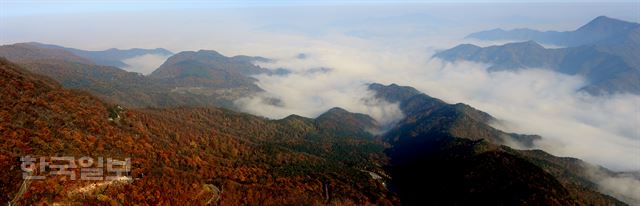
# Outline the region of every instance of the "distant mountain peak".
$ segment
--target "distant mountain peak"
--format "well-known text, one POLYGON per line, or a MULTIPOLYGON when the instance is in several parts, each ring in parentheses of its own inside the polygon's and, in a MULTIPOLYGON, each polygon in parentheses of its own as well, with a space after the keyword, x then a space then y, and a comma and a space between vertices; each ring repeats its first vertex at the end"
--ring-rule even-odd
POLYGON ((528 41, 520 42, 508 43, 503 45, 503 47, 509 48, 513 48, 532 49, 545 49, 544 47, 535 41, 534 40, 530 40, 528 41))
POLYGON ((592 21, 606 21, 610 20, 619 21, 619 20, 611 18, 607 16, 603 15, 597 17, 592 21))
POLYGON ((350 112, 340 107, 333 107, 325 112, 319 116, 318 117, 317 119, 323 119, 323 118, 340 116, 344 117, 345 116, 356 117, 360 119, 368 121, 375 122, 371 117, 365 114, 357 113, 350 112))
POLYGON ((197 51, 186 51, 180 52, 170 57, 159 67, 149 75, 150 78, 157 79, 163 79, 173 82, 180 87, 196 87, 207 88, 208 90, 217 89, 227 89, 236 88, 234 95, 245 95, 252 92, 262 91, 254 82, 256 81, 251 75, 261 74, 270 71, 254 64, 255 61, 264 60, 267 58, 243 56, 228 57, 214 50, 199 50, 197 51))
POLYGON ((194 53, 201 54, 205 54, 215 56, 225 56, 220 53, 214 50, 199 50, 196 52, 194 53))
POLYGON ((286 117, 281 120, 294 119, 311 119, 306 117, 305 117, 295 114, 291 114, 286 117))
MULTIPOLYGON (((531 54, 539 54, 544 53, 547 49, 535 41, 529 40, 530 41, 515 42, 492 46, 482 47, 470 44, 462 44, 450 49, 436 53, 433 57, 439 58, 448 61, 454 61, 462 59, 472 61, 477 61, 486 63, 498 59, 503 61, 502 63, 509 63, 508 66, 520 68, 521 67, 530 67, 543 66, 532 64, 538 62, 537 60, 544 60, 544 56, 536 56, 531 54), (500 58, 486 59, 488 58, 478 58, 488 56, 500 56, 500 58), (516 58, 519 59, 508 62, 503 62, 506 60, 516 58), (518 60, 524 60, 522 62, 518 60)), ((492 67, 489 69, 496 69, 492 67)))
POLYGON ((334 107, 319 116, 315 119, 317 127, 322 131, 334 134, 338 136, 370 136, 372 131, 378 130, 378 122, 374 119, 368 115, 359 113, 353 113, 339 107, 334 107))
POLYGON ((157 48, 153 49, 153 51, 165 53, 172 54, 174 53, 172 52, 171 51, 164 48, 157 48))
POLYGON ((536 42, 537 41, 532 40, 528 40, 530 41, 520 42, 520 44, 532 45, 536 45, 539 46, 541 45, 536 42))
POLYGON ((349 113, 348 111, 340 107, 334 107, 330 109, 326 112, 329 113, 349 113))
POLYGON ((640 28, 640 24, 623 20, 613 18, 606 16, 599 16, 573 31, 540 31, 526 28, 514 29, 510 30, 496 29, 489 30, 472 33, 465 37, 483 40, 515 40, 519 41, 534 40, 541 43, 548 44, 571 47, 578 46, 602 44, 617 39, 623 38, 636 29, 640 28))
POLYGON ((380 89, 401 89, 405 92, 407 93, 411 93, 411 95, 416 95, 422 93, 412 87, 406 86, 401 86, 395 83, 392 83, 388 85, 384 85, 379 83, 372 83, 370 84, 369 85, 369 89, 379 90, 380 89))
POLYGON ((472 44, 468 44, 468 43, 466 44, 462 44, 458 45, 451 49, 452 50, 474 50, 481 49, 482 47, 472 44))
POLYGON ((43 49, 50 49, 63 50, 74 55, 90 61, 90 63, 86 62, 83 63, 123 68, 131 66, 124 62, 125 60, 136 57, 146 55, 151 55, 168 56, 173 55, 173 52, 162 48, 149 49, 137 48, 125 49, 111 48, 106 50, 96 51, 85 50, 67 47, 56 45, 37 42, 28 42, 26 43, 19 43, 13 45, 26 45, 43 49))
POLYGON ((33 41, 31 42, 17 43, 18 44, 25 44, 29 45, 38 46, 46 45, 46 44, 38 42, 33 41))
POLYGON ((611 18, 607 16, 602 15, 595 18, 585 25, 600 24, 604 24, 615 23, 622 22, 629 23, 618 19, 611 18))
POLYGON ((173 64, 177 63, 181 61, 189 60, 194 61, 205 63, 206 62, 214 61, 218 61, 229 58, 225 56, 218 52, 214 50, 199 50, 197 51, 183 51, 176 54, 168 58, 166 62, 164 63, 169 63, 173 64))
POLYGON ((390 102, 400 102, 404 100, 420 94, 422 93, 412 87, 404 86, 400 86, 394 83, 389 85, 385 85, 377 83, 372 83, 368 85, 368 89, 375 92, 377 98, 380 98, 390 102))
POLYGON ((576 30, 576 32, 608 32, 606 33, 614 32, 616 33, 631 30, 640 26, 640 24, 621 20, 612 18, 605 16, 599 16, 589 22, 576 30))
POLYGON ((579 75, 586 78, 588 85, 580 89, 595 95, 618 92, 640 93, 640 69, 640 62, 637 58, 640 54, 640 24, 612 18, 600 15, 575 31, 560 32, 556 31, 548 31, 544 32, 527 29, 504 31, 497 29, 473 33, 467 37, 486 40, 502 40, 521 41, 514 43, 485 47, 478 47, 474 45, 462 44, 450 49, 439 52, 432 56, 447 61, 463 60, 490 64, 488 71, 515 70, 530 68, 544 68, 570 75, 579 75), (564 48, 546 49, 537 42, 567 47, 564 48))
POLYGON ((39 60, 59 60, 68 62, 72 62, 86 64, 94 64, 91 60, 77 55, 71 52, 65 50, 60 47, 46 47, 42 44, 37 42, 29 42, 25 43, 19 43, 8 45, 4 45, 0 46, 0 55, 6 58, 11 61, 18 62, 30 61, 39 60))

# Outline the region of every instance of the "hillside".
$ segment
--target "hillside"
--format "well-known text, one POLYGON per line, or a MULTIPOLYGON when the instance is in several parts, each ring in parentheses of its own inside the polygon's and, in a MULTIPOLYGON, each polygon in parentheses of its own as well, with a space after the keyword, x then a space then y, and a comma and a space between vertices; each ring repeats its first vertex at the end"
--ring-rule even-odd
MULTIPOLYGON (((215 198, 223 205, 234 205, 258 202, 268 205, 283 204, 300 204, 311 205, 328 203, 359 205, 364 204, 395 204, 398 200, 377 181, 370 178, 369 174, 361 171, 362 166, 351 166, 338 160, 332 160, 329 154, 342 148, 345 154, 358 155, 368 159, 382 152, 382 146, 375 150, 358 150, 368 141, 375 145, 380 145, 372 140, 361 139, 351 142, 344 140, 331 145, 329 140, 314 144, 328 144, 328 149, 301 153, 305 149, 297 145, 307 145, 309 133, 318 129, 306 130, 302 127, 220 109, 160 109, 128 110, 106 104, 87 94, 63 89, 50 79, 32 74, 5 60, 0 60, 1 84, 7 85, 0 94, 2 100, 0 132, 3 136, 0 151, 0 164, 9 170, 2 173, 2 202, 12 201, 21 205, 63 203, 82 201, 91 204, 131 204, 135 203, 160 204, 189 204, 198 205, 215 198), (99 181, 63 181, 60 176, 50 176, 44 181, 22 181, 18 157, 26 155, 38 156, 51 154, 96 157, 131 158, 133 180, 121 182, 99 181), (91 184, 112 186, 90 190, 85 189, 91 184), (26 187, 25 191, 19 192, 19 187, 26 187)), ((341 158, 359 160, 347 155, 341 155, 341 158)))
POLYGON ((151 75, 152 78, 164 78, 194 75, 202 73, 203 77, 208 78, 214 78, 214 75, 209 75, 211 72, 226 71, 244 75, 246 76, 251 75, 258 74, 268 71, 253 64, 254 61, 268 61, 268 59, 257 57, 239 56, 231 57, 227 57, 213 50, 200 50, 198 51, 189 51, 181 52, 172 56, 155 71, 151 75), (193 66, 193 68, 187 67, 188 66, 193 66))
MULTIPOLYGON (((178 71, 184 69, 186 73, 182 75, 159 79, 142 75, 111 66, 103 66, 69 52, 74 49, 50 45, 31 43, 22 43, 18 44, 0 46, 0 56, 17 63, 33 72, 53 78, 67 88, 76 89, 87 91, 107 102, 117 103, 129 107, 144 108, 142 107, 212 106, 236 109, 232 101, 262 90, 254 84, 255 80, 248 75, 263 71, 250 62, 263 59, 256 57, 238 56, 224 60, 208 59, 209 56, 204 56, 202 61, 215 65, 232 65, 226 70, 214 69, 205 76, 199 76, 195 70, 202 68, 208 70, 209 66, 205 66, 196 68, 188 66, 188 61, 180 61, 179 65, 170 66, 178 71), (247 74, 237 72, 247 70, 247 74), (192 70, 192 74, 185 74, 192 70)), ((171 58, 167 61, 166 66, 181 56, 171 58)))
POLYGON ((59 60, 63 61, 79 63, 88 64, 93 64, 94 62, 76 55, 70 52, 59 49, 53 48, 47 48, 39 47, 35 45, 28 43, 18 43, 16 44, 8 45, 4 45, 0 46, 0 56, 11 60, 15 62, 19 62, 39 60, 41 61, 52 60, 59 60))
POLYGON ((334 134, 338 136, 353 137, 367 137, 379 130, 379 125, 376 120, 365 114, 353 113, 347 111, 341 108, 336 107, 329 110, 316 118, 316 125, 320 130, 321 132, 329 134, 334 134))
POLYGON ((384 136, 375 136, 367 132, 376 122, 368 116, 334 108, 314 119, 292 115, 280 120, 268 120, 260 117, 214 108, 131 109, 104 103, 88 94, 64 89, 51 79, 33 74, 6 60, 0 58, 0 83, 7 85, 0 94, 3 103, 0 115, 0 132, 3 137, 0 149, 0 164, 9 171, 2 174, 2 201, 23 204, 84 202, 90 204, 189 204, 198 205, 213 201, 225 206, 259 202, 265 205, 288 204, 319 205, 328 204, 351 205, 375 204, 380 205, 417 204, 464 204, 475 203, 498 204, 540 204, 555 205, 578 204, 624 204, 597 192, 584 174, 579 174, 554 156, 515 150, 499 145, 504 138, 512 138, 525 144, 535 140, 537 136, 510 134, 491 128, 487 123, 494 120, 490 115, 463 104, 449 104, 421 93, 410 87, 374 84, 369 86, 380 98, 399 103, 406 117, 384 136), (131 158, 131 180, 107 181, 66 181, 60 176, 50 176, 44 181, 22 181, 18 158, 25 155, 53 155, 131 158), (581 177, 583 182, 575 182, 574 176, 581 177))
POLYGON ((463 60, 490 64, 488 71, 519 70, 533 68, 549 69, 561 73, 569 75, 577 75, 585 77, 588 84, 583 89, 593 94, 603 94, 625 92, 636 94, 640 94, 640 67, 634 67, 626 61, 624 57, 613 54, 602 50, 603 46, 584 46, 554 49, 547 49, 532 41, 527 42, 509 43, 497 46, 481 47, 468 44, 460 45, 453 48, 437 53, 433 57, 442 59, 446 61, 452 61, 463 60))
POLYGON ((576 159, 573 164, 561 164, 566 158, 555 157, 542 151, 515 150, 502 145, 507 137, 523 145, 531 145, 540 136, 528 135, 508 134, 490 127, 488 123, 496 120, 489 115, 464 104, 450 104, 421 93, 410 87, 404 87, 393 84, 389 85, 372 84, 368 87, 376 92, 376 96, 391 102, 398 102, 405 116, 396 126, 384 135, 384 139, 391 145, 385 152, 390 159, 387 169, 393 178, 392 182, 404 204, 415 205, 433 204, 438 205, 609 205, 626 205, 616 199, 598 192, 597 187, 584 172, 587 164, 576 159))
POLYGON ((369 89, 376 92, 376 97, 393 103, 398 102, 405 116, 393 129, 385 134, 386 138, 391 142, 402 141, 402 139, 414 139, 416 135, 423 134, 445 134, 467 139, 476 140, 484 139, 496 144, 504 144, 507 142, 517 142, 523 145, 531 145, 534 140, 541 138, 533 135, 523 135, 507 133, 493 128, 489 124, 497 120, 488 114, 462 103, 454 104, 448 104, 440 100, 419 92, 413 88, 409 87, 405 87, 393 84, 387 86, 375 83, 369 85, 369 89))
POLYGON ((588 81, 588 85, 581 89, 595 95, 615 93, 625 93, 640 94, 640 59, 636 57, 640 56, 640 24, 611 18, 604 16, 599 16, 575 30, 562 32, 554 31, 547 31, 543 32, 530 29, 516 29, 507 31, 500 29, 472 33, 466 37, 484 40, 504 40, 529 41, 525 43, 516 43, 482 48, 471 45, 461 45, 434 55, 447 61, 464 60, 480 62, 492 64, 489 70, 507 70, 527 68, 549 68, 565 74, 584 76, 588 81), (542 48, 531 41, 554 45, 564 46, 567 48, 555 49, 546 49, 542 48))
POLYGON ((172 56, 156 70, 149 75, 150 78, 167 82, 167 84, 175 85, 178 90, 189 92, 212 93, 222 90, 229 90, 240 95, 245 95, 254 92, 263 91, 253 83, 257 80, 250 76, 268 72, 269 70, 254 65, 254 61, 267 61, 266 59, 258 57, 250 57, 244 56, 228 57, 224 56, 217 52, 209 50, 201 50, 196 52, 189 51, 185 52, 181 52, 172 56))
POLYGON ((611 41, 615 41, 621 37, 626 36, 640 28, 640 24, 616 19, 604 16, 600 16, 595 18, 586 24, 572 31, 539 31, 531 29, 516 29, 510 30, 496 29, 478 32, 470 34, 465 38, 472 38, 484 40, 505 40, 526 41, 530 40, 547 44, 570 47, 585 45, 605 44, 611 41))
POLYGON ((25 43, 27 44, 42 48, 60 49, 71 53, 75 55, 89 60, 93 62, 98 65, 107 66, 117 67, 122 68, 130 66, 124 62, 125 60, 136 57, 146 55, 169 56, 174 54, 167 50, 162 48, 148 49, 137 48, 127 49, 121 49, 113 48, 101 51, 91 51, 49 44, 45 44, 36 42, 25 43))

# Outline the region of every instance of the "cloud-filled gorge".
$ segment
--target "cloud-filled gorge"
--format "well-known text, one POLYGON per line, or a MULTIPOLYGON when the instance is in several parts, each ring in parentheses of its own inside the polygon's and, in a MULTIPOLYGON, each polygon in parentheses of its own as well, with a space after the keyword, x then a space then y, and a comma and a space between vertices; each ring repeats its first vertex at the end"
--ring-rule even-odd
MULTIPOLYGON (((366 84, 374 82, 386 84, 394 83, 414 87, 427 94, 450 103, 466 103, 499 119, 493 126, 508 132, 542 135, 542 140, 535 142, 534 148, 519 148, 524 149, 542 149, 554 155, 580 158, 592 164, 604 166, 615 171, 640 171, 640 137, 638 131, 640 96, 628 94, 617 94, 601 96, 593 96, 580 90, 586 83, 582 77, 565 75, 541 68, 514 71, 487 72, 488 65, 462 61, 447 63, 432 57, 432 53, 419 49, 397 49, 388 52, 373 44, 358 48, 325 42, 310 51, 304 51, 306 58, 297 58, 296 52, 284 50, 284 57, 274 62, 259 64, 264 67, 273 69, 286 68, 292 71, 287 75, 257 75, 258 85, 266 91, 252 97, 239 100, 235 103, 249 113, 278 119, 293 114, 314 117, 333 107, 341 107, 353 112, 365 113, 382 123, 392 123, 404 117, 397 104, 380 101, 366 101, 373 99, 373 94, 366 89, 366 84)), ((592 177, 605 192, 634 203, 640 203, 640 199, 628 199, 639 195, 640 182, 636 178, 609 176, 594 169, 592 177)))
POLYGON ((325 42, 314 47, 313 51, 305 51, 307 58, 296 58, 295 52, 272 63, 264 63, 260 66, 273 69, 286 68, 292 71, 289 75, 257 75, 258 83, 266 92, 252 98, 242 99, 236 103, 248 112, 272 118, 282 118, 292 114, 314 117, 332 107, 342 107, 351 111, 369 114, 380 122, 392 122, 402 117, 397 105, 381 102, 363 104, 373 97, 366 89, 366 84, 373 82, 386 84, 395 83, 414 87, 427 94, 450 103, 462 102, 489 113, 502 121, 493 125, 498 128, 511 132, 542 135, 543 140, 536 142, 536 146, 555 155, 576 157, 614 170, 625 171, 640 169, 639 153, 640 143, 638 133, 639 95, 617 94, 605 96, 593 96, 578 90, 586 84, 581 77, 561 74, 541 68, 517 71, 487 72, 487 65, 470 62, 445 63, 423 50, 400 49, 385 51, 373 44, 358 48, 325 42), (273 99, 280 101, 273 105, 273 99))
POLYGON ((132 72, 135 72, 147 75, 154 71, 156 69, 165 61, 170 57, 168 56, 159 55, 151 54, 145 54, 147 55, 142 55, 123 60, 124 63, 128 65, 128 66, 122 69, 132 72))

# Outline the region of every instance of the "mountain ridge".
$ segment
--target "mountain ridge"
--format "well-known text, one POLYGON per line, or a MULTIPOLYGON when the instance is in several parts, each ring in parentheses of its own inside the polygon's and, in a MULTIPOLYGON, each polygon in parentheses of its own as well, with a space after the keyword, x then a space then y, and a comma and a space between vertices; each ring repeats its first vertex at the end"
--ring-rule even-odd
POLYGON ((1 174, 0 201, 17 205, 86 203, 91 204, 131 204, 138 203, 203 205, 212 197, 218 197, 217 204, 236 205, 256 200, 269 205, 303 203, 308 204, 344 204, 351 205, 372 204, 397 205, 399 200, 380 183, 361 170, 375 167, 374 162, 385 161, 379 157, 383 148, 373 140, 361 139, 337 139, 320 136, 323 142, 314 140, 317 129, 306 130, 296 125, 216 108, 129 109, 102 102, 89 94, 64 89, 51 79, 33 74, 0 57, 0 82, 8 86, 1 88, 0 97, 4 104, 0 105, 0 119, 11 121, 0 121, 0 152, 0 166, 8 169, 1 174), (131 158, 133 180, 116 183, 109 181, 67 181, 65 177, 51 176, 42 181, 23 181, 18 159, 25 155, 46 155, 57 154, 77 157, 84 156, 117 158, 131 158), (95 190, 85 186, 97 182, 95 190), (89 191, 80 195, 76 191, 89 191), (211 192, 215 189, 224 193, 211 192), (326 193, 330 196, 319 195, 326 193))
MULTIPOLYGON (((218 106, 237 110, 232 101, 262 90, 254 83, 255 79, 249 75, 269 71, 259 68, 251 62, 256 61, 268 61, 268 59, 260 57, 238 56, 227 58, 216 52, 218 58, 212 59, 205 58, 204 63, 196 61, 179 61, 172 65, 178 71, 183 70, 187 72, 180 76, 176 75, 158 79, 153 76, 144 76, 137 73, 126 71, 117 67, 100 65, 88 59, 76 55, 58 46, 41 46, 25 43, 0 46, 0 55, 23 66, 31 71, 52 77, 68 88, 77 89, 88 91, 106 101, 121 104, 128 107, 161 107, 184 106, 218 106)), ((201 50, 208 53, 205 57, 212 56, 212 51, 201 50)), ((181 55, 169 59, 169 64, 181 55)))
MULTIPOLYGON (((255 201, 270 205, 295 204, 392 205, 422 203, 484 203, 507 204, 521 202, 557 205, 576 203, 619 203, 612 199, 581 185, 569 185, 556 174, 520 156, 520 152, 501 147, 497 136, 506 133, 493 133, 486 121, 491 119, 490 115, 463 104, 449 104, 406 86, 371 84, 378 98, 385 98, 391 102, 399 102, 406 117, 390 132, 382 136, 365 137, 360 134, 340 135, 340 130, 328 130, 313 122, 328 117, 329 121, 345 124, 339 126, 366 125, 373 121, 370 117, 333 107, 315 120, 293 115, 278 121, 217 108, 158 108, 128 109, 105 103, 86 93, 65 90, 51 80, 35 75, 4 59, 0 59, 0 80, 4 85, 0 98, 7 103, 0 106, 0 118, 12 121, 0 121, 0 131, 3 135, 0 157, 2 167, 12 169, 2 174, 3 191, 2 201, 7 202, 9 197, 24 197, 19 193, 21 170, 17 167, 10 167, 21 154, 42 154, 89 155, 132 158, 132 177, 139 178, 127 184, 110 186, 98 195, 93 193, 78 196, 68 195, 85 186, 77 181, 63 181, 58 178, 50 178, 46 181, 34 182, 27 186, 29 198, 17 198, 16 204, 85 202, 89 204, 101 204, 103 200, 128 203, 171 204, 202 204, 206 199, 201 195, 214 196, 219 195, 219 204, 235 205, 255 201), (430 191, 434 193, 419 193, 421 200, 408 193, 412 188, 419 192, 430 191), (350 124, 347 120, 355 118, 366 124, 350 124), (224 193, 212 193, 210 188, 217 188, 224 193), (446 182, 449 186, 434 190, 446 182), (391 188, 397 188, 400 193, 396 195, 391 188), (431 170, 421 170, 427 164, 431 170), (454 195, 457 199, 447 199, 454 195)), ((555 158, 539 156, 546 160, 555 158)), ((567 171, 560 166, 557 171, 567 171)))
POLYGON ((569 75, 580 75, 587 79, 587 85, 580 89, 596 95, 624 92, 635 94, 640 94, 640 68, 629 63, 628 56, 633 54, 617 55, 603 50, 603 46, 590 45, 574 47, 550 49, 545 48, 533 41, 510 43, 496 46, 480 47, 468 44, 461 45, 437 53, 432 56, 450 62, 461 60, 486 63, 490 64, 487 71, 517 70, 535 68, 547 69, 569 75))
POLYGON ((504 136, 508 135, 514 140, 533 147, 533 141, 542 137, 534 135, 507 134, 493 128, 487 124, 495 119, 490 115, 463 104, 448 104, 422 93, 416 94, 414 88, 391 85, 370 84, 370 88, 374 90, 378 96, 392 102, 399 102, 406 116, 383 137, 391 146, 384 151, 391 158, 387 169, 394 179, 390 182, 398 189, 398 193, 404 204, 469 205, 512 205, 516 204, 551 205, 627 205, 615 198, 600 193, 588 174, 584 174, 587 163, 580 161, 566 164, 562 163, 566 158, 556 157, 538 149, 539 154, 525 150, 516 150, 504 145, 504 136), (414 95, 404 95, 400 98, 389 98, 385 93, 398 90, 402 93, 414 95), (429 193, 429 198, 424 197, 429 193))
POLYGON ((0 46, 0 56, 10 59, 15 62, 22 62, 36 60, 61 60, 65 61, 81 63, 86 64, 94 64, 94 62, 90 60, 76 55, 71 52, 66 51, 58 48, 52 48, 40 47, 27 43, 18 43, 10 45, 4 45, 0 46))
POLYGON ((597 44, 603 41, 608 40, 613 37, 624 35, 635 29, 640 28, 640 24, 634 22, 630 22, 612 18, 605 16, 598 16, 587 23, 572 31, 541 31, 525 28, 509 30, 499 29, 501 28, 471 33, 464 38, 472 38, 484 40, 509 40, 524 41, 531 40, 547 44, 572 47, 572 46, 589 45, 597 44))
POLYGON ((124 49, 112 48, 104 50, 96 51, 92 51, 73 48, 50 44, 41 43, 37 42, 29 42, 25 44, 28 44, 42 48, 46 48, 61 49, 70 52, 76 55, 90 60, 96 64, 106 66, 110 66, 122 68, 131 66, 127 64, 123 61, 125 60, 145 55, 149 55, 168 56, 175 54, 168 50, 163 48, 147 49, 138 48, 124 49))

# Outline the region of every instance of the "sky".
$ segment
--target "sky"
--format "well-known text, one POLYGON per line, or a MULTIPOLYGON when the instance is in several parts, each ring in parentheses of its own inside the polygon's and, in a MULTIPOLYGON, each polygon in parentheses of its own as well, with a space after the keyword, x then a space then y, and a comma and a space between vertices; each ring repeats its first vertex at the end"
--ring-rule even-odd
MULTIPOLYGON (((34 41, 90 50, 102 50, 110 48, 166 48, 174 52, 203 49, 216 50, 227 56, 244 54, 273 58, 276 62, 259 64, 267 68, 290 68, 293 74, 285 76, 256 76, 258 85, 266 91, 235 102, 246 112, 275 119, 294 114, 313 117, 337 105, 353 112, 367 113, 382 123, 391 123, 403 117, 396 104, 372 100, 372 93, 366 90, 366 83, 374 82, 412 86, 429 95, 451 103, 463 102, 488 113, 503 121, 494 127, 510 132, 541 135, 544 139, 535 146, 558 156, 576 157, 618 171, 640 171, 640 96, 628 94, 593 96, 576 91, 587 83, 581 76, 568 76, 540 68, 519 72, 487 72, 487 65, 470 62, 447 63, 431 57, 434 53, 462 43, 470 43, 485 46, 509 43, 471 40, 463 37, 472 32, 497 28, 509 29, 520 28, 566 31, 573 30, 601 15, 640 23, 640 1, 598 2, 568 1, 458 1, 449 4, 438 1, 251 1, 191 1, 187 4, 176 1, 151 2, 147 1, 0 1, 0 45, 34 41), (284 103, 280 106, 264 104, 264 98, 278 98, 284 103), (306 54, 307 58, 295 58, 301 53, 306 54), (319 68, 331 68, 324 72, 317 72, 319 68)), ((126 60, 132 67, 123 69, 148 74, 169 57, 155 56, 143 56, 126 60)), ((625 189, 619 185, 640 188, 640 181, 605 177, 597 179, 609 190, 640 196, 640 191, 625 189)))
POLYGON ((153 48, 162 47, 176 51, 208 48, 232 54, 240 53, 239 48, 227 48, 260 37, 251 33, 260 32, 301 35, 309 37, 319 37, 338 33, 369 38, 378 37, 404 38, 408 36, 426 36, 446 32, 460 39, 470 32, 493 27, 516 28, 524 26, 545 30, 569 30, 601 14, 630 21, 638 18, 639 3, 565 3, 513 3, 518 1, 509 1, 502 3, 438 3, 438 1, 405 1, 401 3, 391 3, 387 1, 349 1, 345 2, 329 1, 216 1, 189 1, 182 3, 175 1, 150 2, 146 1, 13 1, 1 0, 0 5, 0 44, 5 44, 28 41, 37 41, 64 45, 78 48, 99 50, 114 47, 122 48, 141 47, 153 48))
POLYGON ((108 12, 131 11, 168 10, 193 9, 198 9, 203 8, 207 9, 224 8, 263 7, 307 6, 338 5, 389 4, 400 4, 451 3, 544 3, 550 2, 555 3, 615 2, 638 2, 634 0, 599 1, 595 0, 588 1, 582 0, 472 0, 344 0, 340 1, 334 0, 308 0, 304 1, 296 0, 218 0, 214 1, 194 0, 181 1, 177 0, 154 1, 144 0, 116 0, 112 1, 98 0, 80 1, 82 0, 4 0, 0 2, 3 8, 3 12, 0 16, 20 16, 40 14, 55 14, 85 12, 108 12))

